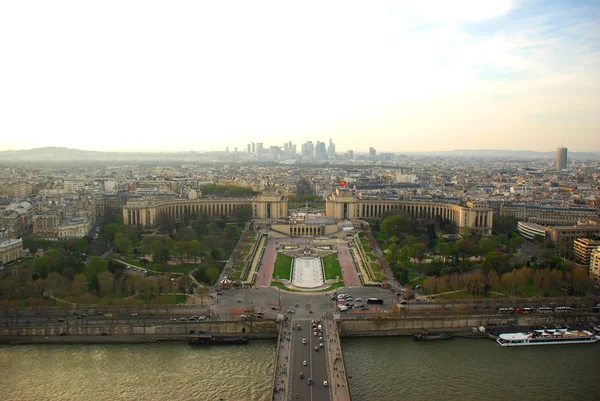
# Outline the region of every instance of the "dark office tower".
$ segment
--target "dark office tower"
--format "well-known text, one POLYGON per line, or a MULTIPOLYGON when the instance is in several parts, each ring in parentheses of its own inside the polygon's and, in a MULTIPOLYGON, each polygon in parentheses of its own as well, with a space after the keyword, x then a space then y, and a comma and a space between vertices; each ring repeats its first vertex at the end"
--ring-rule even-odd
POLYGON ((556 168, 559 170, 566 169, 567 165, 567 148, 563 147, 559 147, 557 150, 556 161, 556 168))

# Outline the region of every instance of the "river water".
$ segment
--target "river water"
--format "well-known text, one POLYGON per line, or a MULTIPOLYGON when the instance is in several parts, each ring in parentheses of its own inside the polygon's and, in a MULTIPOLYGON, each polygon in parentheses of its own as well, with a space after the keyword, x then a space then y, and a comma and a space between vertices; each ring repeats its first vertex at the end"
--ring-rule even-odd
MULTIPOLYGON (((0 400, 268 400, 276 345, 275 341, 252 341, 250 345, 205 347, 195 347, 182 343, 127 345, 86 345, 0 346, 0 400)), ((600 400, 600 345, 581 345, 505 348, 489 340, 456 340, 436 342, 416 342, 408 338, 359 338, 343 340, 342 344, 353 401, 448 400, 600 400)))

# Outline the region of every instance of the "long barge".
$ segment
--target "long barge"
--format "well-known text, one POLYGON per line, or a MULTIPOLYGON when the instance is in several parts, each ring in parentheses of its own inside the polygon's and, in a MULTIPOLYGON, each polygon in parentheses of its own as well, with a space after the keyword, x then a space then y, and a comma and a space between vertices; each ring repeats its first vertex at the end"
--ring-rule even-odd
POLYGON ((249 338, 244 336, 231 337, 225 336, 202 335, 200 336, 193 336, 188 339, 188 344, 193 345, 218 345, 241 344, 249 344, 249 338))

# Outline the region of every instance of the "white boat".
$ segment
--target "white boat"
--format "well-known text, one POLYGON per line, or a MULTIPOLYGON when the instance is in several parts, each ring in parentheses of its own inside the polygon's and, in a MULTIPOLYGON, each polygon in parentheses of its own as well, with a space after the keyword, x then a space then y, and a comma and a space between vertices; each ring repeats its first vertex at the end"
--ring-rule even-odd
POLYGON ((600 340, 600 336, 586 330, 576 331, 565 329, 549 329, 545 330, 535 330, 529 333, 508 333, 500 334, 496 340, 501 346, 509 347, 514 346, 551 345, 564 344, 571 344, 594 343, 600 340))

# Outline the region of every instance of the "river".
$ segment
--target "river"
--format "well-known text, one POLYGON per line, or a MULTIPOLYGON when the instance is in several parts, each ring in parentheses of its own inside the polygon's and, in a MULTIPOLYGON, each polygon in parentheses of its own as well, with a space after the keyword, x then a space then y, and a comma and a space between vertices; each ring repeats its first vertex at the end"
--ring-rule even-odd
MULTIPOLYGON (((268 400, 276 345, 274 341, 253 341, 248 346, 195 347, 180 343, 125 345, 86 345, 0 346, 0 400, 268 400)), ((342 344, 353 401, 448 400, 596 400, 600 391, 600 345, 582 345, 504 348, 489 340, 456 340, 437 342, 415 342, 408 338, 358 338, 342 340, 342 344)))

